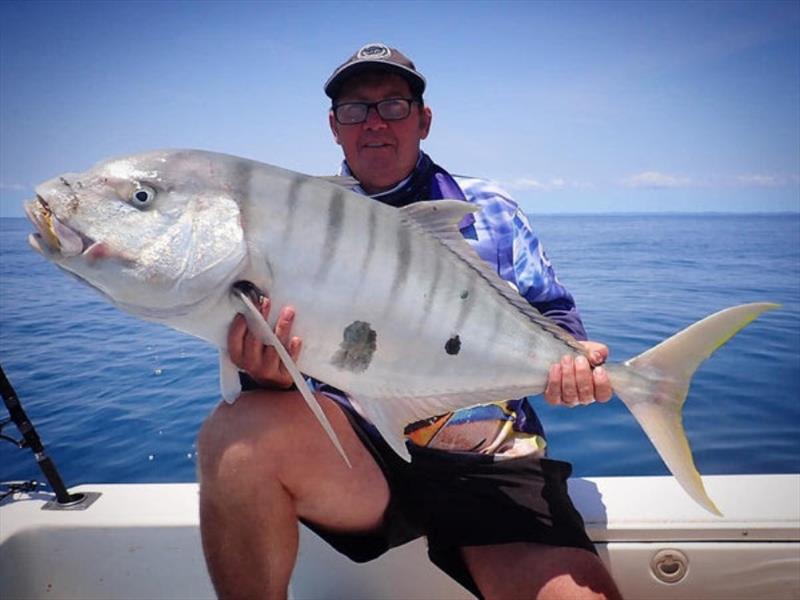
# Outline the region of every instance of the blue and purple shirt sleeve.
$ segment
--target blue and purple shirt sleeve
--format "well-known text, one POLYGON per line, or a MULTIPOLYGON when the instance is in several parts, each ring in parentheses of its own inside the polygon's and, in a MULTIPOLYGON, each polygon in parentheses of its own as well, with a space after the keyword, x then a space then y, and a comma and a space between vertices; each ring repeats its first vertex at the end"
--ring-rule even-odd
POLYGON ((467 200, 481 207, 481 211, 474 214, 474 218, 466 219, 462 224, 462 234, 484 260, 495 266, 499 275, 514 285, 523 297, 542 314, 552 320, 579 340, 586 340, 587 336, 572 295, 560 282, 525 214, 503 189, 485 180, 458 177, 457 181, 467 200))

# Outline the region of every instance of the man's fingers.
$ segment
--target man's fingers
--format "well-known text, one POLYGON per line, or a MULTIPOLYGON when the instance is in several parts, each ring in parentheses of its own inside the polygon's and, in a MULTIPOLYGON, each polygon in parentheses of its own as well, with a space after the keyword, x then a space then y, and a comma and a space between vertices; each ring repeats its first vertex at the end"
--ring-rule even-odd
POLYGON ((245 371, 257 373, 261 371, 259 367, 262 363, 265 347, 263 343, 259 337, 248 330, 244 338, 243 346, 242 365, 245 371))
MULTIPOLYGON (((249 373, 257 377, 268 378, 271 370, 267 361, 268 355, 268 350, 260 336, 259 336, 247 328, 244 345, 243 368, 249 373)), ((271 302, 269 298, 261 296, 259 306, 260 312, 265 321, 268 319, 271 307, 271 302)))
POLYGON ((575 406, 578 402, 578 393, 575 376, 575 364, 572 356, 567 355, 562 358, 561 363, 561 369, 562 373, 561 382, 561 398, 563 403, 569 406, 575 406))
POLYGON ((548 375, 548 380, 543 394, 546 401, 553 405, 562 404, 572 407, 579 405, 587 405, 597 401, 606 402, 613 396, 613 390, 606 370, 599 366, 608 358, 609 351, 606 345, 595 342, 581 342, 588 355, 566 355, 557 363, 551 365, 548 375))
POLYGON ((243 351, 244 339, 247 332, 247 326, 246 321, 243 315, 236 314, 228 331, 227 342, 228 353, 233 363, 238 366, 241 366, 243 351))
POLYGON ((548 381, 544 393, 544 397, 547 402, 552 405, 558 405, 561 401, 561 367, 560 363, 556 363, 550 366, 548 381))
POLYGON ((574 361, 575 382, 578 396, 577 401, 581 404, 589 404, 595 401, 595 395, 594 382, 591 367, 588 360, 583 356, 577 356, 574 361))
MULTIPOLYGON (((296 337, 292 337, 286 347, 287 351, 295 364, 299 357, 301 346, 302 344, 300 338, 296 337)), ((279 374, 280 379, 286 383, 287 385, 293 381, 291 375, 283 362, 276 356, 278 362, 276 370, 279 374)))
MULTIPOLYGON (((290 386, 292 382, 291 376, 284 366, 275 348, 271 345, 265 345, 263 340, 248 329, 246 320, 242 314, 236 315, 228 332, 228 350, 234 364, 258 381, 265 382, 278 387, 290 386)), ((293 307, 284 307, 279 314, 275 327, 275 334, 294 360, 298 359, 302 345, 300 338, 290 336, 295 314, 293 307)), ((267 298, 261 298, 259 305, 260 312, 266 321, 270 315, 271 301, 267 298)))
POLYGON ((288 349, 290 338, 290 334, 295 314, 294 309, 290 307, 285 307, 280 311, 278 320, 275 329, 275 334, 281 342, 284 347, 288 349))
POLYGON ((299 337, 293 337, 290 342, 289 347, 289 353, 295 363, 299 358, 302 343, 299 337))
POLYGON ((594 384, 594 394, 596 399, 601 402, 607 402, 613 396, 613 390, 606 370, 601 367, 596 367, 592 373, 594 384))
POLYGON ((260 299, 260 306, 259 306, 261 313, 265 320, 268 318, 271 306, 271 302, 268 297, 262 296, 260 299))
POLYGON ((606 361, 609 355, 609 350, 607 346, 598 342, 588 341, 582 341, 581 344, 588 352, 588 359, 592 366, 598 366, 606 361))

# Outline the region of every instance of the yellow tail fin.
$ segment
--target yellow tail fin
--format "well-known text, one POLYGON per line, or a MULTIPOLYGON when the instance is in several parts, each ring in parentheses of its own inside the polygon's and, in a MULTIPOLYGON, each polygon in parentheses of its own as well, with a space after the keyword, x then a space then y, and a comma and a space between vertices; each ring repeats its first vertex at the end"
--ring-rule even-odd
POLYGON ((739 331, 766 310, 775 309, 780 305, 768 303, 754 303, 728 308, 697 322, 640 355, 622 364, 608 365, 607 369, 615 392, 622 400, 642 427, 669 469, 686 492, 697 502, 712 513, 722 516, 720 511, 706 493, 702 480, 695 466, 691 450, 682 425, 682 409, 693 374, 701 363, 739 331))

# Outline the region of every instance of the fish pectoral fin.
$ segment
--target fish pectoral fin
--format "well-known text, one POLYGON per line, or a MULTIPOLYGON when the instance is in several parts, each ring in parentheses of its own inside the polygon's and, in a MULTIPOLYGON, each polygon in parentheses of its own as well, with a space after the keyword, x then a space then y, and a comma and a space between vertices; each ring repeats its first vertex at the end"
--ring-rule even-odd
POLYGON ((227 351, 221 349, 219 353, 219 375, 221 394, 226 403, 233 404, 241 393, 241 384, 238 368, 233 364, 227 351))
POLYGON ((247 291, 237 284, 232 287, 232 294, 239 299, 243 307, 243 314, 247 320, 248 328, 259 337, 264 344, 273 346, 287 370, 290 374, 295 385, 333 444, 348 466, 352 466, 338 437, 318 401, 309 387, 307 382, 275 333, 252 301, 247 291))

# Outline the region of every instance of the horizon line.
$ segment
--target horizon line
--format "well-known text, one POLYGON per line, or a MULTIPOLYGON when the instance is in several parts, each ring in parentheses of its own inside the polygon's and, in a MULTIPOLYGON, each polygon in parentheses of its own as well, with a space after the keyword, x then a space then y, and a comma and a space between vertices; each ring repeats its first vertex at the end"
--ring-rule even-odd
MULTIPOLYGON (((598 216, 720 216, 791 216, 795 217, 800 216, 800 210, 766 211, 683 211, 598 211, 554 212, 542 211, 530 212, 521 207, 526 215, 554 217, 575 217, 598 216)), ((0 219, 11 219, 27 220, 26 215, 0 215, 0 219)))

